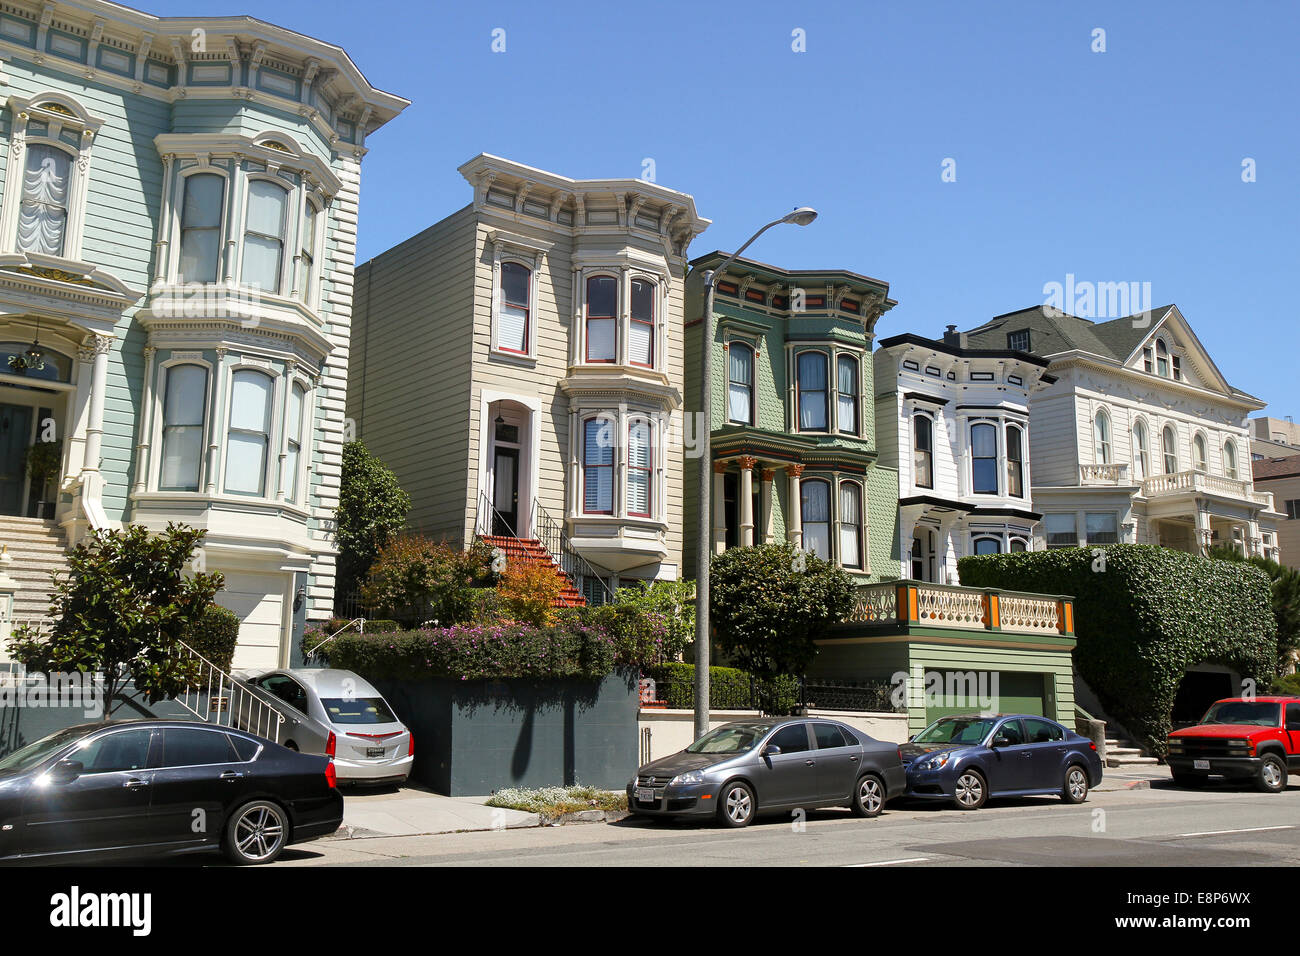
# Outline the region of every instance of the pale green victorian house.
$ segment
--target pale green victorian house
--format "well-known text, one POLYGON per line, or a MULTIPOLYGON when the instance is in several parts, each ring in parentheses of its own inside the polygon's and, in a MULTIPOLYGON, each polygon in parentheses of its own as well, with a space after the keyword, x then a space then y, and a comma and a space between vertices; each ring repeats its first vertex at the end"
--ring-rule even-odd
POLYGON ((0 7, 0 525, 10 575, 18 581, 14 617, 38 617, 44 612, 49 572, 61 564, 63 549, 92 529, 182 522, 208 529, 202 564, 227 576, 220 599, 243 621, 236 667, 287 665, 304 620, 331 615, 335 564, 330 525, 339 481, 360 169, 368 135, 399 113, 408 102, 371 86, 342 48, 249 18, 160 18, 99 0, 39 4, 16 0, 0 7))

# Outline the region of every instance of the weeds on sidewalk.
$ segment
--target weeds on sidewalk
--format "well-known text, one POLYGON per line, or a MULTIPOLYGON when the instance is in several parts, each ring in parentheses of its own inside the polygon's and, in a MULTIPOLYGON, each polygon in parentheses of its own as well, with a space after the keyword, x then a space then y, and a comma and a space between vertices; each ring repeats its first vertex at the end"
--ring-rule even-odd
POLYGON ((564 814, 587 810, 621 811, 627 809, 626 793, 606 791, 594 787, 578 785, 569 787, 523 788, 504 788, 496 791, 486 802, 487 806, 504 808, 536 813, 549 818, 564 814))

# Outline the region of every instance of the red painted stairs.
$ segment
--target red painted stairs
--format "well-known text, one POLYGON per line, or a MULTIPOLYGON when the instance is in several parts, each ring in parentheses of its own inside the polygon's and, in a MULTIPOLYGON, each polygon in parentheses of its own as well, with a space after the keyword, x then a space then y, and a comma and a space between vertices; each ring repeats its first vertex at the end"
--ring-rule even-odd
POLYGON ((505 553, 508 566, 517 562, 538 565, 551 568, 562 581, 563 587, 553 606, 564 608, 585 606, 587 602, 581 593, 574 587, 574 582, 556 564, 549 553, 537 539, 521 539, 507 535, 482 535, 481 539, 491 548, 500 548, 505 553))

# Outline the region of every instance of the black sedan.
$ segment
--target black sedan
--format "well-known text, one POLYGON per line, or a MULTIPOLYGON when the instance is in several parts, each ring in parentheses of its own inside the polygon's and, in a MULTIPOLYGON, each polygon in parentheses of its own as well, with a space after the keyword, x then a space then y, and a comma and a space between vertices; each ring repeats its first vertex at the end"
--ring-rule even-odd
POLYGON ((982 807, 989 797, 1058 794, 1066 803, 1081 804, 1102 778, 1102 763, 1093 742, 1052 720, 1033 715, 971 715, 940 718, 899 749, 906 772, 908 796, 952 801, 961 809, 972 810, 982 807))
POLYGON ((221 849, 236 864, 272 863, 286 846, 335 832, 342 822, 343 803, 329 758, 298 753, 255 735, 220 726, 178 720, 133 720, 73 726, 55 733, 0 759, 0 861, 75 863, 221 849))

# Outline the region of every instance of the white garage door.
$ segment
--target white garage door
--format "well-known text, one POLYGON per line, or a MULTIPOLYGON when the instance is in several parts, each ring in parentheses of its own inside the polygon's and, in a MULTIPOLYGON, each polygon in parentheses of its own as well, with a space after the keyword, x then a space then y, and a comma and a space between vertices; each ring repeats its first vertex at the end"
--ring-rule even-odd
POLYGON ((216 603, 234 612, 241 620, 240 634, 232 665, 235 669, 250 668, 275 668, 279 666, 284 616, 284 601, 283 594, 288 582, 288 575, 241 572, 223 572, 225 576, 225 588, 216 596, 216 603))

